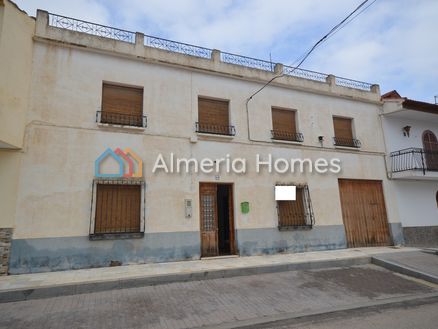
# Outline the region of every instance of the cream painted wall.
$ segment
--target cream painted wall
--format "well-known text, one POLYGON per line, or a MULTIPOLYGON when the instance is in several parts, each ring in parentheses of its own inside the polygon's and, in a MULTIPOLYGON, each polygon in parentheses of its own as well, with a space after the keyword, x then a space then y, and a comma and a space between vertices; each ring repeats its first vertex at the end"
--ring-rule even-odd
POLYGON ((47 14, 40 11, 33 43, 32 34, 36 22, 7 3, 0 8, 0 75, 10 77, 15 66, 20 65, 14 72, 14 80, 3 79, 5 94, 0 94, 0 140, 22 147, 24 138, 23 152, 0 152, 0 176, 6 183, 0 187, 0 198, 5 206, 0 225, 13 226, 15 217, 14 239, 48 237, 87 236, 89 231, 95 159, 107 148, 130 147, 144 160, 144 175, 146 183, 146 232, 199 231, 199 182, 212 181, 234 183, 234 203, 236 228, 267 228, 278 226, 273 190, 276 183, 308 183, 317 226, 342 224, 342 218, 337 178, 382 179, 390 222, 398 222, 398 213, 392 201, 394 197, 386 179, 383 139, 377 114, 380 107, 379 94, 304 79, 282 77, 249 102, 249 127, 245 102, 249 96, 271 77, 272 73, 144 47, 142 43, 130 44, 54 28, 47 26, 47 14), (101 105, 102 85, 106 81, 144 87, 144 113, 148 118, 148 127, 143 130, 104 128, 95 123, 95 116, 101 105), (202 174, 196 175, 152 173, 154 162, 160 152, 167 158, 171 152, 180 157, 201 159, 205 157, 220 158, 230 153, 231 157, 245 157, 248 161, 248 173, 244 175, 230 174, 202 174), (339 174, 321 175, 317 173, 273 175, 254 172, 256 153, 287 158, 341 158, 343 171, 339 174), (238 132, 234 138, 206 138, 194 133, 198 112, 197 101, 199 95, 230 100, 230 122, 238 132), (297 110, 299 131, 304 134, 303 146, 273 143, 270 138, 272 105, 297 110), (333 147, 333 115, 353 117, 355 137, 362 141, 362 150, 344 150, 333 147), (193 199, 193 218, 184 218, 184 199, 193 199), (241 215, 239 204, 244 201, 250 202, 250 214, 241 215), (325 136, 324 146, 319 145, 318 136, 325 136), (2 16, 3 10, 11 10, 11 14, 2 16), (77 47, 68 43, 87 47, 77 47))
POLYGON ((20 166, 21 152, 5 150, 0 150, 0 224, 0 228, 13 228, 15 225, 16 207, 16 203, 18 192, 18 184, 20 172, 20 166))
POLYGON ((273 86, 268 88, 250 103, 251 136, 257 141, 248 141, 245 99, 260 85, 253 82, 169 66, 154 64, 71 48, 67 48, 38 41, 34 46, 31 101, 25 150, 21 164, 17 211, 17 221, 14 238, 85 236, 89 231, 94 161, 107 147, 130 147, 144 159, 144 175, 146 183, 146 232, 199 231, 198 182, 213 181, 234 183, 235 220, 237 228, 277 227, 277 218, 273 190, 276 182, 308 183, 317 225, 342 225, 342 219, 337 178, 374 179, 383 180, 385 194, 390 222, 398 222, 398 212, 391 202, 384 164, 383 142, 377 114, 380 104, 317 94, 273 86), (144 114, 148 116, 148 126, 144 131, 99 127, 95 122, 95 113, 100 108, 102 80, 144 87, 144 114), (218 179, 212 174, 193 175, 152 173, 152 169, 159 152, 168 157, 171 152, 180 157, 201 159, 205 157, 218 158, 226 156, 247 158, 249 174, 244 175, 221 175, 218 179), (254 166, 256 153, 287 158, 341 158, 343 170, 339 175, 299 174, 278 175, 256 174, 254 166), (234 139, 220 138, 211 139, 199 136, 194 132, 194 124, 197 119, 197 95, 229 99, 231 123, 236 126, 237 134, 234 139), (289 107, 298 110, 300 131, 306 136, 303 146, 272 143, 270 138, 271 122, 271 106, 289 107), (332 115, 343 115, 354 118, 356 135, 363 143, 361 151, 347 151, 334 148, 331 141, 333 134, 332 115), (193 199, 193 218, 187 219, 184 215, 184 199, 193 199), (250 202, 250 214, 240 214, 240 204, 243 200, 250 202), (320 134, 326 137, 325 147, 320 147, 317 138, 320 134))
POLYGON ((32 56, 32 50, 33 44, 32 40, 35 24, 35 20, 31 18, 25 13, 17 9, 16 6, 8 1, 4 1, 4 6, 0 5, 0 75, 3 79, 0 79, 0 148, 20 148, 22 147, 26 113, 28 108, 29 92, 31 78, 32 56))

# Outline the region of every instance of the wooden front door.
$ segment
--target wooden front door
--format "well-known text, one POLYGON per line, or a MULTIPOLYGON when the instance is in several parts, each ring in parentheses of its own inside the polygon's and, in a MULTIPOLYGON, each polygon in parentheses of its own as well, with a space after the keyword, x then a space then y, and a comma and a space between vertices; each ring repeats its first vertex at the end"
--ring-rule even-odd
POLYGON ((201 256, 205 257, 218 256, 218 222, 217 199, 217 185, 212 183, 200 183, 200 209, 201 243, 201 256))
POLYGON ((232 184, 200 183, 200 219, 201 241, 201 257, 211 257, 221 255, 228 255, 236 253, 235 242, 233 210, 233 203, 232 184))
POLYGON ((423 146, 425 154, 425 158, 427 170, 434 170, 432 171, 438 170, 438 143, 437 138, 433 132, 429 131, 425 131, 423 135, 423 146))
POLYGON ((382 185, 381 181, 363 180, 355 180, 339 179, 339 186, 343 220, 345 228, 348 246, 349 247, 386 246, 391 244, 391 240, 388 223, 382 185))

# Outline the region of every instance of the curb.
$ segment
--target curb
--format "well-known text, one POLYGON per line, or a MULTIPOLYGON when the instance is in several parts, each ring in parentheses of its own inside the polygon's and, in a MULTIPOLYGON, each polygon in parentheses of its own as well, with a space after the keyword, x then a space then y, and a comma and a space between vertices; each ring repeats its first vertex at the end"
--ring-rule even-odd
POLYGON ((406 275, 413 277, 436 284, 438 284, 438 277, 415 269, 401 264, 373 256, 371 259, 371 263, 375 265, 383 267, 391 271, 406 275))
POLYGON ((361 315, 366 311, 370 312, 393 308, 402 307, 415 306, 434 303, 438 302, 438 293, 427 293, 429 294, 413 295, 377 300, 359 304, 353 304, 346 306, 333 307, 310 312, 286 313, 235 322, 202 327, 204 329, 225 329, 238 328, 242 329, 271 328, 279 326, 294 325, 311 321, 313 322, 319 319, 324 318, 348 315, 352 315, 353 312, 360 312, 361 315))
POLYGON ((352 258, 327 260, 310 261, 299 263, 286 263, 271 265, 255 266, 207 271, 190 272, 165 275, 134 277, 101 281, 90 281, 78 283, 18 289, 6 290, 0 291, 0 303, 55 297, 120 289, 140 287, 172 283, 204 280, 242 276, 289 271, 319 269, 337 267, 346 267, 360 265, 371 264, 371 256, 360 256, 352 258))

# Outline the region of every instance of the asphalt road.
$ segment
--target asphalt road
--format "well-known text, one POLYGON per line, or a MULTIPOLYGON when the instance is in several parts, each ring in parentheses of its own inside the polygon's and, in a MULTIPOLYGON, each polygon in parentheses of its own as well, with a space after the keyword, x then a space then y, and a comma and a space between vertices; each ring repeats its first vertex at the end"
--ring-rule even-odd
MULTIPOLYGON (((0 328, 106 328, 163 328, 167 329, 188 328, 234 323, 265 317, 272 317, 295 313, 381 301, 386 299, 437 292, 436 288, 400 276, 374 265, 307 271, 296 271, 170 284, 83 294, 0 304, 0 328)), ((348 319, 342 319, 348 328, 362 328, 350 323, 362 325, 361 320, 353 317, 348 319)), ((400 320, 397 315, 389 316, 383 315, 387 322, 400 320)), ((322 323, 307 328, 331 328, 322 323)), ((339 328, 338 319, 331 319, 334 328, 339 328)), ((373 316, 383 316, 378 314, 369 314, 370 321, 376 321, 373 316)), ((429 314, 426 307, 425 311, 432 321, 435 314, 429 314)), ((418 317, 419 320, 426 321, 427 317, 418 317)), ((367 324, 367 329, 384 327, 373 327, 367 324)))

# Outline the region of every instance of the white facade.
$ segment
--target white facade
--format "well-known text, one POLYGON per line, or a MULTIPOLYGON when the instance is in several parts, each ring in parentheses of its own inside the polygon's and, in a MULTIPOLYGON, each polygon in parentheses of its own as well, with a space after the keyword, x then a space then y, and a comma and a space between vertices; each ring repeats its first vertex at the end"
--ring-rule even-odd
POLYGON ((438 136, 438 106, 431 104, 426 105, 432 109, 426 112, 419 102, 407 105, 404 98, 395 98, 387 99, 383 96, 384 101, 382 119, 386 146, 388 153, 387 163, 388 171, 396 198, 401 221, 403 226, 407 243, 420 244, 422 239, 424 244, 437 243, 436 228, 438 224, 438 171, 428 168, 427 157, 424 153, 423 134, 428 131, 438 136), (413 236, 417 230, 417 237, 413 236))

